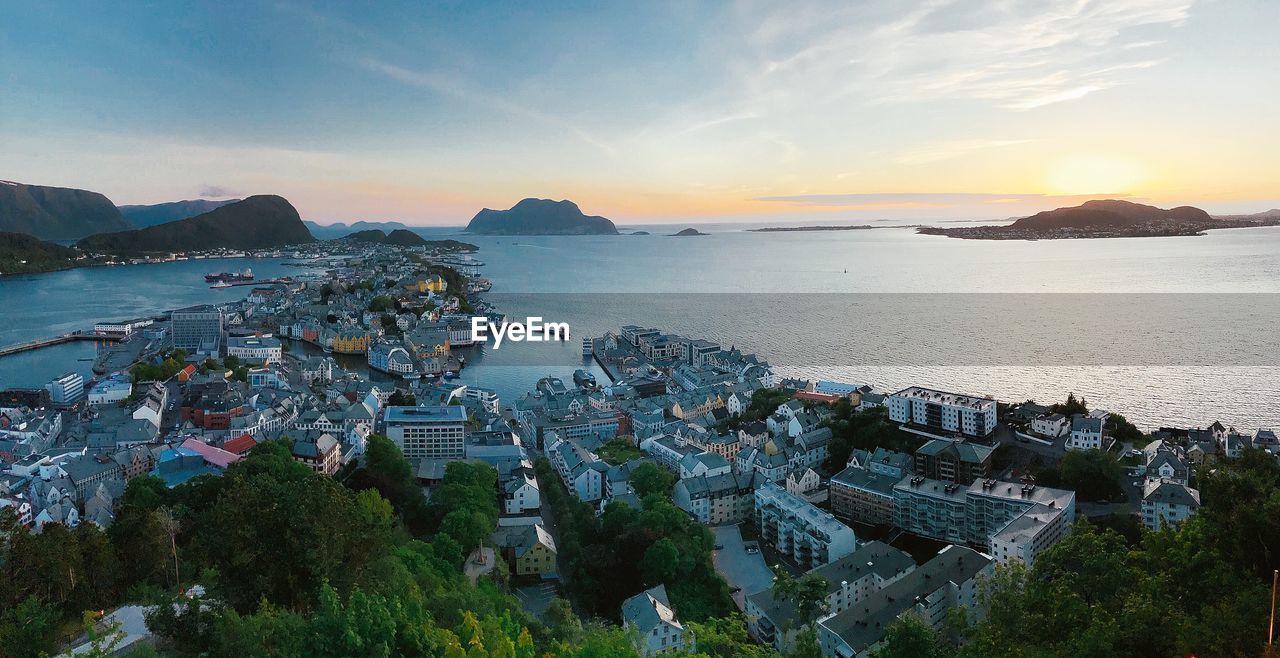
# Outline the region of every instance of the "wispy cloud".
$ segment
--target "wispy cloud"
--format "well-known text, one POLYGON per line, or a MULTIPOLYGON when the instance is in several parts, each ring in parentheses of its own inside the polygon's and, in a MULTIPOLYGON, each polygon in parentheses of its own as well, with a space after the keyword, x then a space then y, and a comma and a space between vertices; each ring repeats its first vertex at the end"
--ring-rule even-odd
POLYGON ((981 100, 1009 110, 1027 110, 1076 99, 1127 83, 1133 72, 1160 63, 1148 57, 1135 60, 1135 51, 1156 48, 1160 41, 1133 39, 1133 31, 1175 27, 1186 21, 1193 0, 1079 0, 1071 2, 984 3, 943 0, 890 3, 893 11, 844 2, 824 10, 744 10, 740 16, 756 64, 746 67, 746 84, 753 89, 772 89, 775 96, 793 89, 795 97, 812 98, 822 89, 828 96, 857 97, 878 103, 908 103, 955 99, 981 100))
POLYGON ((237 193, 225 187, 214 185, 205 185, 200 187, 198 195, 203 198, 227 198, 236 196, 237 193))
POLYGON ((405 84, 421 88, 471 104, 478 110, 494 110, 513 116, 528 119, 563 131, 609 155, 616 155, 616 148, 570 122, 554 114, 522 105, 505 96, 487 91, 468 81, 439 71, 411 69, 386 62, 374 57, 364 57, 359 62, 369 70, 405 84))
POLYGON ((895 158, 895 162, 908 166, 926 164, 953 159, 973 152, 1027 143, 1029 140, 962 139, 940 141, 927 143, 910 149, 895 158))

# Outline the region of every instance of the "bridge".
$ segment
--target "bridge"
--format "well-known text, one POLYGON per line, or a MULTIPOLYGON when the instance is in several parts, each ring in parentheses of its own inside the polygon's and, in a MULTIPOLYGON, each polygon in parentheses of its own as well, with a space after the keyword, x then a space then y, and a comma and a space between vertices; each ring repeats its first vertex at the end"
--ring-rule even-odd
POLYGON ((56 336, 38 339, 0 347, 0 357, 2 357, 52 346, 77 341, 99 341, 116 342, 121 339, 117 337, 100 335, 95 333, 78 330, 56 336))

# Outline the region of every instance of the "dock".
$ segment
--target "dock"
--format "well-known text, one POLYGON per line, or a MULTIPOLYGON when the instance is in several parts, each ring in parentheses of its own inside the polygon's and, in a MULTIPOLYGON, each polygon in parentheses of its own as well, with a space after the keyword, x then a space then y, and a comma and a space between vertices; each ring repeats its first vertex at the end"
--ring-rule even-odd
POLYGON ((51 337, 0 347, 0 357, 2 357, 52 346, 77 341, 91 341, 118 342, 120 338, 100 335, 91 332, 75 331, 51 337))

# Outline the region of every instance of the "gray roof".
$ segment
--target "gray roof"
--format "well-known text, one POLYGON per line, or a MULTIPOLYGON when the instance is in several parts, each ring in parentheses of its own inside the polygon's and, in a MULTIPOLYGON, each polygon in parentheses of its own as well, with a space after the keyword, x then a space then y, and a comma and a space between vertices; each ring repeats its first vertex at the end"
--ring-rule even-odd
POLYGON ((889 626, 920 597, 927 596, 950 583, 961 584, 973 578, 991 563, 991 558, 966 547, 949 545, 935 557, 887 587, 872 593, 862 601, 824 621, 822 625, 841 637, 856 653, 860 653, 881 640, 889 626))
POLYGON ((671 607, 664 585, 660 584, 655 587, 629 598, 622 603, 621 615, 623 623, 636 626, 642 636, 647 634, 664 621, 680 626, 671 607))
MULTIPOLYGON (((877 540, 868 542, 841 559, 815 568, 807 573, 821 576, 826 582, 828 596, 840 589, 842 582, 855 582, 869 574, 875 574, 886 581, 913 569, 915 565, 911 557, 904 552, 877 540)), ((752 603, 762 611, 776 627, 785 627, 788 621, 794 621, 796 612, 793 603, 787 600, 774 599, 772 587, 747 596, 752 603)))

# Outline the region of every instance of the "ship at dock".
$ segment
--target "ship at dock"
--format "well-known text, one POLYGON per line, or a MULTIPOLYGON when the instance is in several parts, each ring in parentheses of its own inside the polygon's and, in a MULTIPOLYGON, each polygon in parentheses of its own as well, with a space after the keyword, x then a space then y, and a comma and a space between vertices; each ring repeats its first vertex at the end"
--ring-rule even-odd
POLYGON ((205 275, 205 281, 211 283, 216 283, 223 282, 228 283, 254 281, 254 275, 251 269, 246 268, 243 272, 224 272, 212 273, 205 275))

